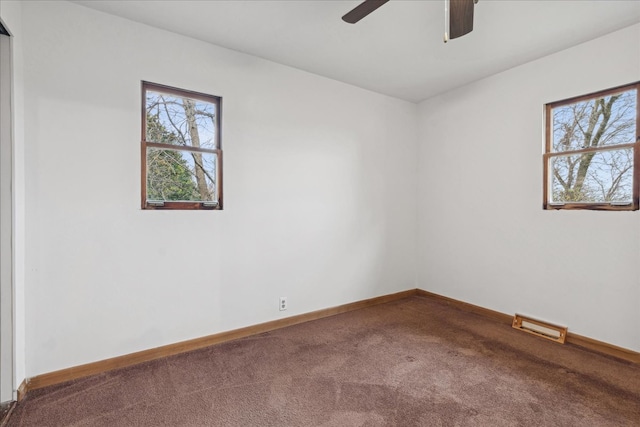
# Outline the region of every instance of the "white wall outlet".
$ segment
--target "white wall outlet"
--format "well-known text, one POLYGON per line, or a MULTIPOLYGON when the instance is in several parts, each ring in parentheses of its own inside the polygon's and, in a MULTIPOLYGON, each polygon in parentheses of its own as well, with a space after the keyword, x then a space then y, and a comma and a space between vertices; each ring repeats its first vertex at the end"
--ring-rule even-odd
POLYGON ((280 297, 279 300, 279 309, 280 311, 284 311, 287 310, 287 297, 280 297))

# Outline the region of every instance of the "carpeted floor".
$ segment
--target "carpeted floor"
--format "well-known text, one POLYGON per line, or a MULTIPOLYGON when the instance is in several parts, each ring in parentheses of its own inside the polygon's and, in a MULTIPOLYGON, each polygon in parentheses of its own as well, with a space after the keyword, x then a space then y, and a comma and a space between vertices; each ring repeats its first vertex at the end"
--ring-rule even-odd
POLYGON ((15 402, 11 402, 11 403, 4 405, 0 406, 0 427, 4 427, 8 421, 9 416, 14 408, 16 403, 15 402))
POLYGON ((561 345, 515 330, 510 327, 427 298, 414 297, 323 319, 220 345, 31 392, 16 408, 8 423, 12 426, 403 426, 640 426, 640 367, 567 344, 561 345))

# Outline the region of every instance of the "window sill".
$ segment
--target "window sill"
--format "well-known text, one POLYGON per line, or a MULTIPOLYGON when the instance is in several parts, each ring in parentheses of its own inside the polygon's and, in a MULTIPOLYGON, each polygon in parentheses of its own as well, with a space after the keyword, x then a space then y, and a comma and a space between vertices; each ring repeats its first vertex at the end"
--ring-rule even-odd
POLYGON ((179 202, 165 202, 161 204, 152 202, 146 202, 142 207, 143 210, 223 210, 222 205, 218 204, 206 204, 202 202, 187 202, 181 201, 179 202))
POLYGON ((563 204, 545 203, 543 207, 544 210, 586 210, 609 211, 634 211, 638 210, 638 203, 630 203, 625 205, 605 203, 567 203, 563 204))

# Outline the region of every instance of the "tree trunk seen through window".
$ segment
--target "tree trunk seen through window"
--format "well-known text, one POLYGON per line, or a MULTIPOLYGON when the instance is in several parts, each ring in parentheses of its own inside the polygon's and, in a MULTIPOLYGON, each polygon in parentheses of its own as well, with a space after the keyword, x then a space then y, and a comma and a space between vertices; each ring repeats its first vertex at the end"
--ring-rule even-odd
MULTIPOLYGON (((194 147, 200 148, 200 140, 196 118, 195 104, 193 100, 183 98, 183 105, 187 123, 188 131, 190 136, 191 144, 194 147)), ((197 185, 201 200, 210 200, 211 195, 208 188, 205 176, 206 172, 203 163, 203 158, 201 153, 191 152, 194 161, 195 169, 195 174, 197 185)))

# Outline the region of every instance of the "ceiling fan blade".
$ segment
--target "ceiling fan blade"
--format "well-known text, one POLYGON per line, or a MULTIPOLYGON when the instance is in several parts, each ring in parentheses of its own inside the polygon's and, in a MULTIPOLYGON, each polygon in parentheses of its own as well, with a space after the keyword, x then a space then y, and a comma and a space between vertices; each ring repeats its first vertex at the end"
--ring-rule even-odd
POLYGON ((473 30, 474 0, 450 0, 449 25, 449 38, 453 39, 467 34, 473 30))
POLYGON ((360 4, 342 17, 342 20, 348 23, 353 24, 357 22, 365 17, 389 1, 390 0, 366 0, 360 4))

